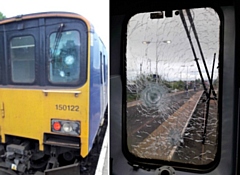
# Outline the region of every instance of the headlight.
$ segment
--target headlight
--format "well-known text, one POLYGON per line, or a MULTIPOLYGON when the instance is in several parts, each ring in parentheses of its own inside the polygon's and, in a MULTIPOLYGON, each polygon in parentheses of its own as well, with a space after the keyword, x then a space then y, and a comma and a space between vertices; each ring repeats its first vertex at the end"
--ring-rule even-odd
POLYGON ((64 123, 62 127, 65 132, 71 132, 73 129, 70 123, 64 123))
POLYGON ((61 120, 57 119, 52 119, 51 122, 51 131, 54 132, 64 134, 66 134, 78 136, 80 135, 80 121, 61 120))
POLYGON ((74 57, 71 55, 69 55, 65 57, 64 61, 66 65, 72 65, 74 62, 74 57))

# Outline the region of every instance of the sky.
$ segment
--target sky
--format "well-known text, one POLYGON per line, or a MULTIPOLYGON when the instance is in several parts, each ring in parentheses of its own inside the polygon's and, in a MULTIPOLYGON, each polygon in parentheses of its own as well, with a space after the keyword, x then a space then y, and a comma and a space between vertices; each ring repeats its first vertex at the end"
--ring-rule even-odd
MULTIPOLYGON (((129 20, 127 32, 127 51, 126 55, 127 59, 127 75, 129 80, 134 80, 139 74, 158 74, 162 76, 167 80, 192 80, 200 78, 200 76, 193 52, 181 20, 180 15, 175 14, 170 18, 150 19, 150 13, 141 13, 135 15, 129 20)), ((216 61, 214 65, 214 70, 213 79, 217 78, 218 72, 219 41, 220 21, 216 12, 210 8, 201 8, 197 9, 191 9, 191 12, 201 47, 208 70, 208 72, 211 72, 213 63, 214 54, 216 54, 216 61)), ((198 61, 204 79, 207 79, 207 75, 201 54, 187 16, 184 10, 183 12, 187 25, 198 61)))
POLYGON ((5 17, 10 17, 32 13, 52 11, 58 11, 73 12, 81 15, 88 19, 92 23, 95 28, 95 30, 103 41, 108 51, 109 51, 109 0, 65 0, 67 1, 61 0, 62 1, 54 0, 0 0, 0 13, 1 11, 5 17))

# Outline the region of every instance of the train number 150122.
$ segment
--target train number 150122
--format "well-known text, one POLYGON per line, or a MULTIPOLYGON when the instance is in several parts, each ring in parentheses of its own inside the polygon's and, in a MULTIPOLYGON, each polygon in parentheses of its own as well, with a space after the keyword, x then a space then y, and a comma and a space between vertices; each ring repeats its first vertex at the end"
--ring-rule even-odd
POLYGON ((77 105, 67 105, 57 104, 55 105, 56 109, 56 110, 69 111, 74 111, 78 112, 79 110, 79 106, 77 105))

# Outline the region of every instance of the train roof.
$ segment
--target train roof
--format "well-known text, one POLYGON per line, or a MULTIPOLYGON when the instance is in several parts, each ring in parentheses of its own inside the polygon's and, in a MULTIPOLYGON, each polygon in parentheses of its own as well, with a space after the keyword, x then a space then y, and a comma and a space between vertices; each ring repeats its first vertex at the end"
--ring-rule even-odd
POLYGON ((87 25, 91 31, 94 31, 94 27, 93 26, 89 20, 83 16, 79 14, 71 12, 55 11, 51 11, 49 12, 45 12, 33 13, 21 15, 14 16, 9 18, 6 18, 2 20, 0 20, 0 25, 18 21, 26 20, 36 18, 60 17, 64 17, 80 19, 84 21, 87 25))
MULTIPOLYGON (((89 31, 95 33, 95 30, 93 25, 88 19, 81 15, 76 13, 71 12, 55 11, 51 11, 47 12, 44 12, 32 13, 21 15, 19 15, 3 19, 4 20, 0 20, 0 25, 1 25, 18 21, 26 20, 36 18, 61 17, 65 17, 79 19, 83 20, 87 25, 89 29, 89 31)), ((105 44, 104 43, 100 37, 99 35, 98 37, 100 41, 104 46, 106 48, 105 44)))

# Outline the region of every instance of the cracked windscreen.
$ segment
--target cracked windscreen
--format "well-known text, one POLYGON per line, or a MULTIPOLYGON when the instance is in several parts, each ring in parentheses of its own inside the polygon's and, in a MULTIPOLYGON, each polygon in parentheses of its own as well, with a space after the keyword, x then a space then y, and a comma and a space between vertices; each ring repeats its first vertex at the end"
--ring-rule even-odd
POLYGON ((198 9, 189 9, 172 11, 172 15, 168 15, 163 11, 147 13, 140 13, 132 16, 128 22, 127 29, 126 64, 126 101, 127 99, 126 116, 127 148, 130 153, 139 158, 162 160, 198 165, 205 165, 210 163, 215 160, 218 146, 218 126, 219 122, 218 109, 218 79, 219 75, 220 23, 219 17, 215 10, 211 8, 200 8, 198 9))
POLYGON ((73 83, 78 81, 79 80, 80 72, 80 51, 79 53, 80 47, 80 35, 78 31, 67 31, 63 32, 56 32, 51 34, 50 37, 50 47, 51 57, 49 69, 49 80, 54 83, 73 83))

